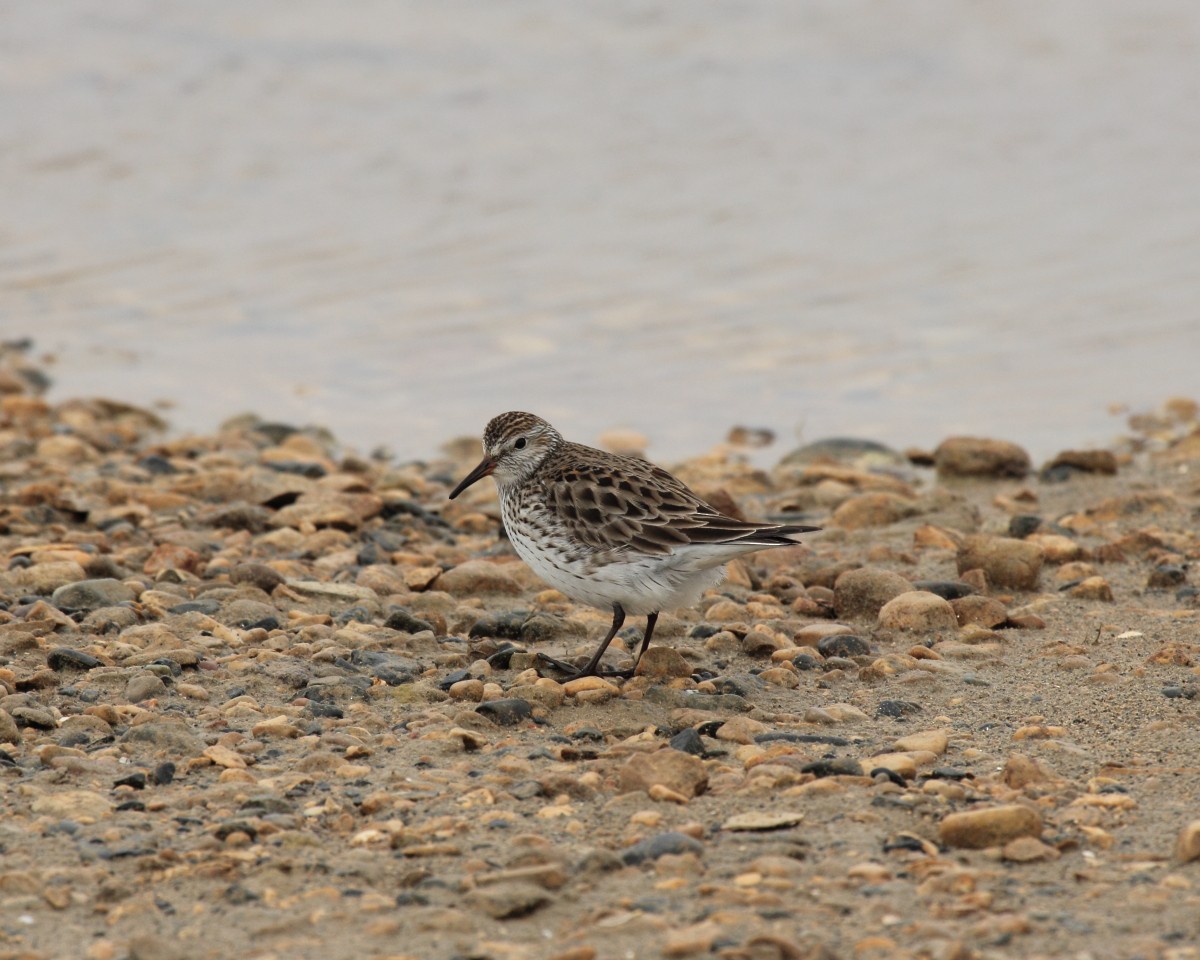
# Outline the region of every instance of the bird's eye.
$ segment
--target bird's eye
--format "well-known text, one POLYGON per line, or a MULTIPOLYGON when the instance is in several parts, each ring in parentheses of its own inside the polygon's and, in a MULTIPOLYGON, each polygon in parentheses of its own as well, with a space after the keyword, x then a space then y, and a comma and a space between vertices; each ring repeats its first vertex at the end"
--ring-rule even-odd
POLYGON ((514 444, 515 449, 524 449, 527 444, 527 439, 524 437, 519 437, 514 444))

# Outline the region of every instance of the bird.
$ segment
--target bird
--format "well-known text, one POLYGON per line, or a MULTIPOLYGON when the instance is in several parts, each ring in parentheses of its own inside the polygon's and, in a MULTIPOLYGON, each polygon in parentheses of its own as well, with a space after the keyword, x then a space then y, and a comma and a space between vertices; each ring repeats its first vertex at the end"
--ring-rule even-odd
POLYGON ((491 476, 497 485, 504 528, 517 553, 542 580, 574 601, 613 611, 610 630, 583 668, 540 654, 541 659, 560 671, 577 676, 632 676, 650 643, 660 611, 693 606, 705 590, 723 581, 728 560, 764 549, 796 545, 796 535, 820 530, 813 526, 749 522, 723 515, 665 469, 639 458, 613 454, 567 440, 547 421, 531 413, 512 411, 493 417, 483 433, 483 459, 448 493, 451 501, 484 477, 491 476), (647 617, 644 633, 632 670, 600 670, 601 658, 629 615, 647 617))

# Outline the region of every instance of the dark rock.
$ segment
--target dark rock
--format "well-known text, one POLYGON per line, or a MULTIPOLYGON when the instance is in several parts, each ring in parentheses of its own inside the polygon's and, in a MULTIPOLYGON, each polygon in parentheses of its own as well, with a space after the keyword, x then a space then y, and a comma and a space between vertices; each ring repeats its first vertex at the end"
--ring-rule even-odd
POLYGON ((766 743, 774 741, 779 741, 799 743, 808 743, 838 746, 849 746, 852 741, 844 737, 826 734, 803 734, 786 731, 768 731, 755 735, 754 743, 766 743))
POLYGON ((220 601, 213 599, 203 598, 177 604, 169 608, 168 612, 172 614, 182 614, 192 612, 198 612, 208 616, 214 616, 221 608, 220 601))
POLYGON ((669 741, 669 746, 674 749, 685 753, 702 756, 706 753, 706 749, 699 734, 695 728, 688 727, 675 734, 669 741))
POLYGON ((877 716, 899 718, 916 714, 922 712, 922 707, 915 703, 905 701, 888 699, 880 702, 877 708, 877 716))
POLYGON ((404 608, 392 608, 383 625, 387 628, 413 634, 425 631, 436 632, 432 623, 416 617, 408 610, 404 608))
POLYGON ((1181 698, 1190 700, 1195 699, 1200 691, 1196 686, 1182 686, 1172 685, 1163 688, 1162 693, 1165 697, 1175 699, 1181 698))
POLYGON ((176 767, 174 763, 167 761, 156 766, 151 775, 151 779, 157 785, 165 785, 170 783, 174 778, 176 771, 176 767))
POLYGON ((670 831, 647 838, 622 851, 621 858, 626 865, 638 865, 648 861, 653 861, 665 855, 689 853, 702 854, 704 849, 703 844, 694 838, 680 832, 670 831))
POLYGON ((929 775, 929 779, 950 780, 957 781, 965 779, 974 779, 974 774, 957 768, 943 767, 934 767, 929 775))
POLYGON ((977 593, 976 589, 970 584, 962 581, 920 580, 912 584, 912 589, 933 593, 948 601, 959 599, 977 593))
POLYGON ((1186 581, 1187 571, 1183 565, 1164 563, 1155 567, 1149 575, 1147 585, 1148 589, 1170 589, 1178 587, 1186 581))
POLYGON ((503 698, 482 703, 476 708, 476 712, 490 719, 498 725, 517 725, 532 718, 532 710, 531 705, 528 701, 518 698, 503 698))
POLYGON ((521 610, 506 613, 486 615, 477 620, 471 627, 468 634, 470 638, 481 637, 491 637, 512 640, 520 640, 522 626, 529 615, 529 611, 521 610))
POLYGON ((47 663, 52 670, 88 670, 105 665, 102 660, 86 652, 67 647, 55 647, 48 652, 47 663))
POLYGON ((174 465, 166 458, 160 455, 155 454, 151 454, 141 458, 137 461, 137 465, 142 469, 153 475, 161 476, 174 474, 178 472, 174 465))
POLYGON ((121 778, 114 782, 114 788, 122 786, 129 786, 136 790, 144 790, 147 784, 147 776, 145 772, 138 771, 121 778))
POLYGON ((503 643, 500 648, 486 658, 486 661, 492 668, 500 670, 506 670, 510 668, 512 655, 520 649, 510 643, 503 643))
POLYGON ((391 686, 395 686, 413 682, 414 678, 423 672, 424 667, 418 660, 388 651, 372 651, 359 649, 351 652, 350 663, 366 671, 369 675, 381 680, 391 686))
MULTIPOLYGON (((1022 539, 1038 531, 1043 522, 1041 517, 1034 515, 1020 514, 1012 517, 1009 523, 1008 536, 1018 539, 1022 539)), ((950 596, 945 599, 955 599, 950 596)))
POLYGON ((801 772, 811 773, 818 778, 840 775, 862 776, 864 771, 859 761, 853 758, 840 758, 832 760, 822 759, 805 764, 800 768, 801 772))
POLYGON ((810 654, 802 653, 793 658, 791 662, 798 670, 806 671, 811 670, 820 669, 823 665, 822 661, 810 654))
POLYGON ((266 468, 282 473, 305 477, 311 479, 318 479, 328 474, 327 469, 319 463, 310 461, 268 461, 263 464, 266 468))
POLYGON ((868 656, 872 652, 869 643, 862 638, 854 635, 843 635, 839 634, 823 637, 818 643, 817 650, 823 657, 842 657, 848 659, 858 656, 868 656))

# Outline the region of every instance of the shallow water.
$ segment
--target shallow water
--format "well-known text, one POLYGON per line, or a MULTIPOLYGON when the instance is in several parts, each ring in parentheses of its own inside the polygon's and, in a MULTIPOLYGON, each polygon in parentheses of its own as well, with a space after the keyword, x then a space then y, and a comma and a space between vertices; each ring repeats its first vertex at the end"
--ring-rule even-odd
POLYGON ((668 459, 705 450, 736 423, 774 428, 781 444, 846 433, 906 446, 962 431, 1015 439, 1043 458, 1061 446, 1106 441, 1123 426, 1109 404, 1147 408, 1173 394, 1197 394, 1200 324, 1200 8, 1183 0, 880 4, 861 0, 785 4, 359 2, 62 0, 6 5, 0 40, 0 334, 31 337, 56 359, 54 396, 101 394, 143 403, 166 400, 176 428, 202 430, 243 409, 281 420, 321 423, 361 450, 384 444, 403 456, 425 455, 504 409, 530 408, 585 442, 612 425, 647 433, 652 456, 668 459))

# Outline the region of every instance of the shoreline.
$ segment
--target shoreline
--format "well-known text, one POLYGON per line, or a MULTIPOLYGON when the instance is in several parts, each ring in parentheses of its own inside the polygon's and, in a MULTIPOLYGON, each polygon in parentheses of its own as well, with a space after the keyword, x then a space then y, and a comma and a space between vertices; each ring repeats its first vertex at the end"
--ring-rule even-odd
POLYGON ((573 604, 535 579, 499 534, 492 485, 480 483, 451 504, 444 496, 478 456, 478 447, 455 440, 446 459, 394 464, 338 453, 330 438, 259 423, 186 438, 162 434, 155 414, 101 400, 45 403, 8 368, 0 375, 0 761, 5 947, 26 958, 357 957, 910 957, 1194 957, 1200 898, 1199 601, 1189 564, 1200 556, 1200 424, 1185 400, 1132 422, 1130 439, 1111 450, 1064 456, 1042 476, 1011 442, 945 443, 932 452, 938 471, 870 449, 810 451, 761 469, 715 451, 683 462, 678 475, 721 506, 756 516, 803 516, 825 528, 802 546, 751 555, 694 609, 663 613, 644 675, 625 681, 539 677, 536 653, 585 654, 608 626, 608 614, 573 604))

